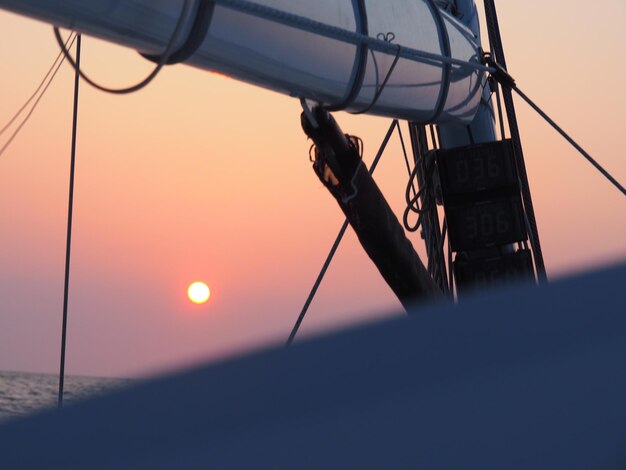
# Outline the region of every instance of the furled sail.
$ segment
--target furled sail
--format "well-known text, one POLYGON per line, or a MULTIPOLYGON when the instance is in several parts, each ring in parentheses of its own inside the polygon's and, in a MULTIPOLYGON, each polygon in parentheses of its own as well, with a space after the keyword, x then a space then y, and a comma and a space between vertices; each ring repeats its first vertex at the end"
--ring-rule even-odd
MULTIPOLYGON (((438 8, 433 0, 195 0, 178 46, 190 53, 183 61, 190 65, 226 74, 232 77, 286 94, 322 103, 332 108, 411 120, 422 123, 469 123, 474 116, 481 97, 485 68, 481 63, 479 42, 473 33, 453 17, 438 8)), ((133 48, 144 54, 158 55, 167 46, 182 10, 183 0, 0 0, 0 7, 133 48)))

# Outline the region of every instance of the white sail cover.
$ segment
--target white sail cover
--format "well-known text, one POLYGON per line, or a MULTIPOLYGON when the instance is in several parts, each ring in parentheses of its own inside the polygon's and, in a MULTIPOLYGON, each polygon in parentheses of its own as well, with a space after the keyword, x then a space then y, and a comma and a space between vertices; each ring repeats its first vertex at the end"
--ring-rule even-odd
MULTIPOLYGON (((438 8, 433 0, 196 0, 179 47, 194 33, 194 20, 202 11, 210 16, 208 29, 202 33, 202 41, 186 63, 293 96, 313 100, 336 108, 422 122, 468 122, 472 120, 481 96, 485 68, 480 63, 480 44, 474 34, 454 18, 438 8)), ((0 0, 0 7, 134 48, 143 53, 157 54, 166 48, 181 12, 184 0, 0 0)))

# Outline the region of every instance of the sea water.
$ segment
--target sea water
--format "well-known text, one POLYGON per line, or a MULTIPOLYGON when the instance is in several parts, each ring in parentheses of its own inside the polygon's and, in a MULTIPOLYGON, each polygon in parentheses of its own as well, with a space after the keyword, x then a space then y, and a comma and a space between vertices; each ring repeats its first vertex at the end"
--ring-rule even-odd
MULTIPOLYGON (((58 375, 15 372, 0 372, 0 422, 44 409, 57 406, 59 380, 58 375)), ((126 385, 130 385, 133 381, 129 379, 118 379, 71 376, 66 376, 64 383, 64 403, 86 398, 90 396, 101 394, 126 385)))

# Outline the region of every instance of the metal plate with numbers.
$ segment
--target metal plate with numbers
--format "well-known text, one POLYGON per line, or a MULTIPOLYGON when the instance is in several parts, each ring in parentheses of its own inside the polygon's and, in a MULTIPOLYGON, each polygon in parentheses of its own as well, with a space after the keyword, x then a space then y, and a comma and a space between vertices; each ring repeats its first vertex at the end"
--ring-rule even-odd
POLYGON ((447 206, 445 210, 449 229, 449 239, 452 250, 456 252, 472 250, 507 244, 524 240, 528 237, 524 222, 523 208, 519 195, 514 195, 507 198, 503 198, 492 201, 447 206))
POLYGON ((448 150, 439 150, 437 154, 437 161, 444 198, 483 191, 498 190, 517 187, 518 183, 513 148, 510 140, 480 144, 448 150))
POLYGON ((529 250, 521 250, 517 252, 485 259, 471 260, 466 260, 458 256, 454 263, 455 277, 458 287, 459 292, 465 291, 482 286, 494 286, 502 283, 519 281, 523 279, 534 280, 534 273, 532 261, 532 256, 529 250))

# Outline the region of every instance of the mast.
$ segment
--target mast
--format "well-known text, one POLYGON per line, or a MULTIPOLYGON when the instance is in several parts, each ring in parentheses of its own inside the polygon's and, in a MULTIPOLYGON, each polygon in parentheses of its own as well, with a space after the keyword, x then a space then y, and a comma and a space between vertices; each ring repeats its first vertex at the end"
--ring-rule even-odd
MULTIPOLYGON (((471 123, 442 123, 437 125, 437 136, 432 138, 430 148, 425 144, 427 140, 422 126, 421 150, 416 158, 425 159, 428 150, 436 150, 437 175, 434 181, 420 181, 420 185, 434 200, 436 191, 445 210, 445 224, 448 234, 450 280, 448 288, 452 291, 455 280, 458 293, 474 287, 494 284, 517 279, 534 279, 533 254, 538 275, 542 280, 545 274, 528 185, 510 89, 506 101, 510 140, 506 139, 504 122, 500 123, 500 135, 496 132, 494 98, 499 98, 499 84, 491 80, 483 89, 477 113, 471 123), (530 236, 532 252, 526 246, 530 236)), ((438 5, 459 17, 481 42, 477 10, 474 0, 440 0, 438 5)), ((440 225, 427 219, 422 233, 429 253, 433 253, 429 265, 434 263, 433 276, 445 271, 445 262, 440 243, 442 232, 440 225)), ((493 0, 485 0, 491 44, 498 57, 503 57, 501 43, 498 38, 493 0)), ((437 218, 437 210, 431 207, 431 218, 437 218)))

